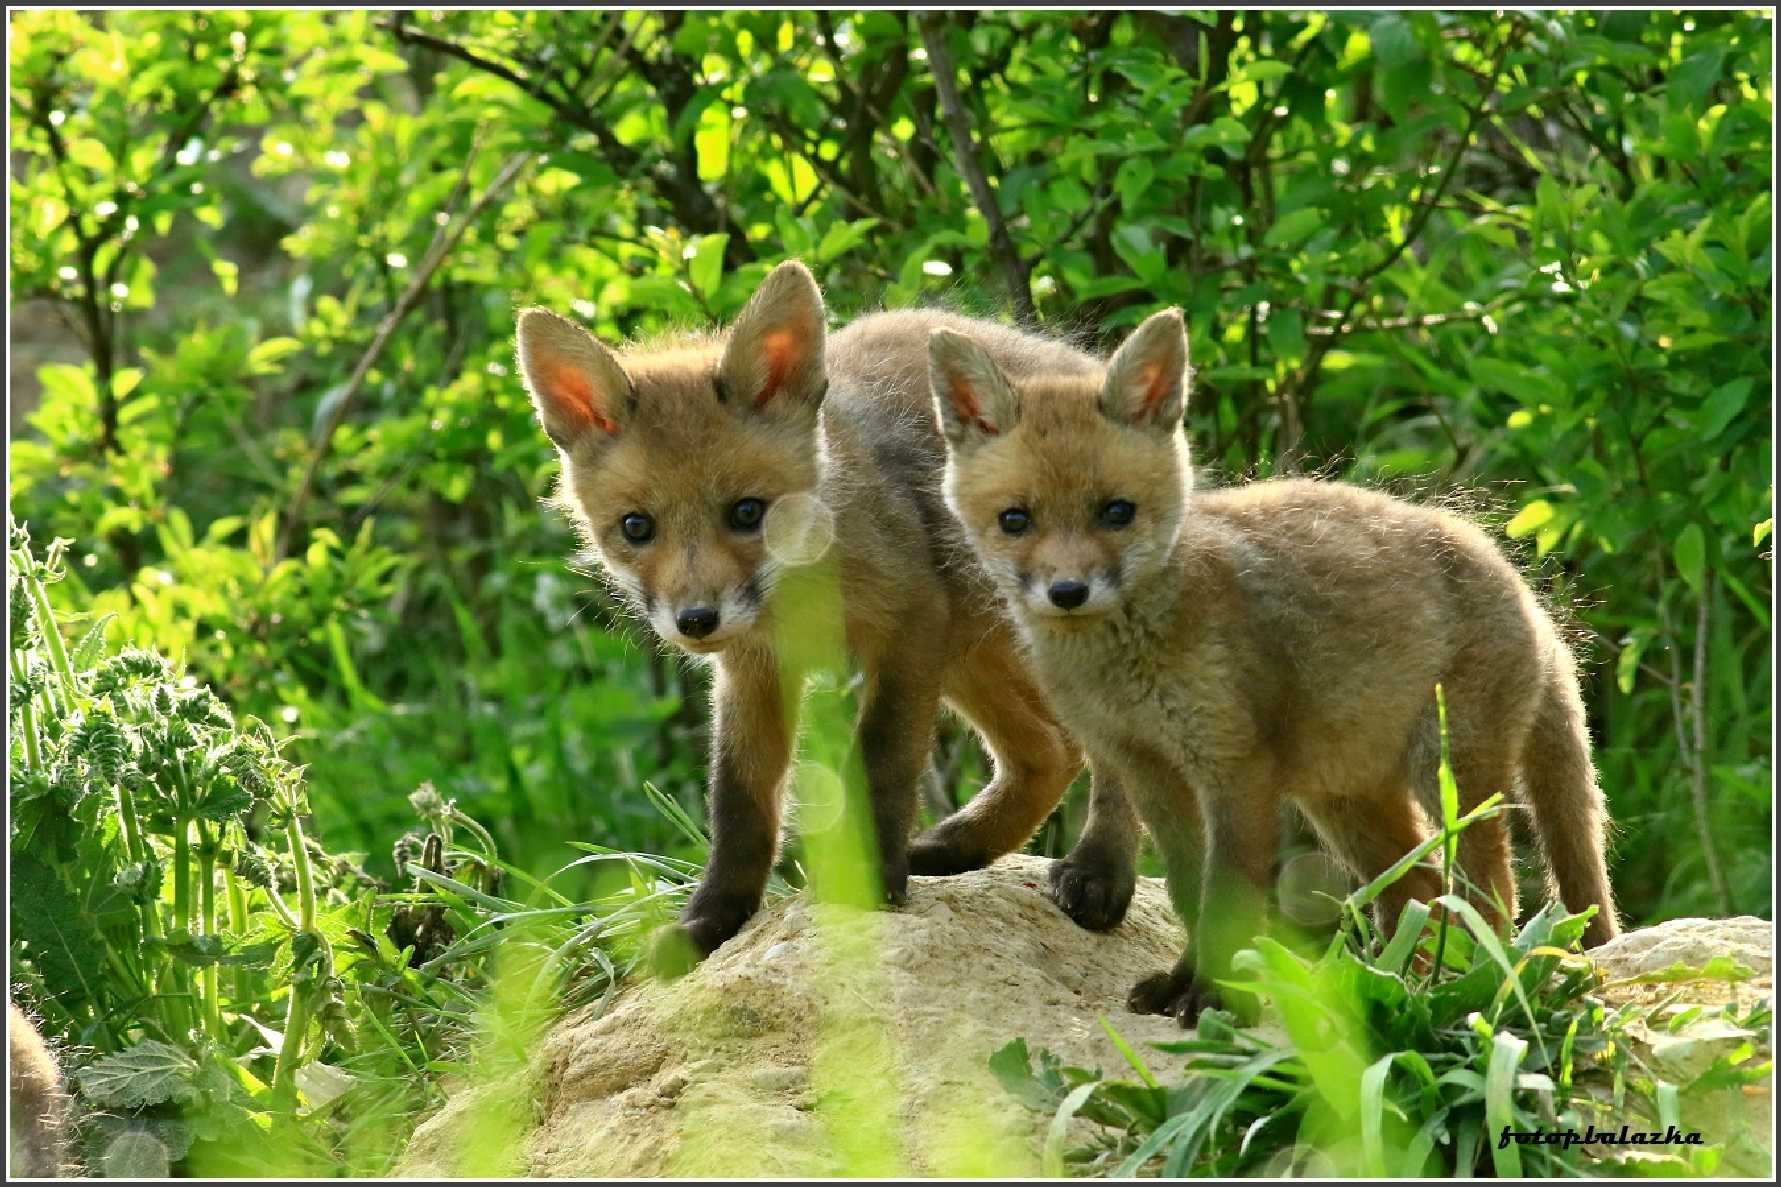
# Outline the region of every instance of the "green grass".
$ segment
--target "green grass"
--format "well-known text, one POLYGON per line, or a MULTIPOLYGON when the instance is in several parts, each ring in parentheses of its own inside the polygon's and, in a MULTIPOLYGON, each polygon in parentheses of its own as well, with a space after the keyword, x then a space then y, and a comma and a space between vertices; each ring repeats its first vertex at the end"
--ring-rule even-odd
MULTIPOLYGON (((1465 827, 1505 811, 1493 796, 1462 817, 1447 755, 1442 701, 1442 829, 1375 879, 1344 898, 1342 928, 1320 948, 1304 936, 1260 937, 1236 958, 1234 982, 1264 1002, 1263 1026, 1242 1029, 1230 1013, 1209 1009, 1188 1039, 1152 1045, 1166 1057, 1180 1057, 1178 1078, 1165 1082, 1102 1020, 1138 1079, 1118 1079, 1071 1066, 1016 1039, 996 1054, 991 1065, 1007 1088, 1031 1107, 1053 1114, 1046 1145, 1047 1167, 1090 1175, 1455 1177, 1491 1173, 1507 1177, 1612 1173, 1625 1167, 1599 1164, 1581 1147, 1503 1143, 1504 1131, 1664 1128, 1678 1119, 1678 1103, 1768 1082, 1773 1061, 1754 1058, 1772 1021, 1768 1009, 1715 1011, 1733 1048, 1685 1083, 1669 1082, 1636 1056, 1630 1040, 1639 1026, 1679 1026, 1703 1016, 1699 1007, 1677 1015, 1674 998, 1642 1009, 1608 1007, 1599 996, 1603 978, 1578 947, 1594 907, 1577 914, 1546 906, 1511 935, 1498 935, 1471 903, 1453 893, 1455 840, 1465 827), (1366 911, 1382 891, 1439 848, 1445 890, 1431 905, 1412 900, 1389 934, 1374 928, 1366 911), (1094 1127, 1087 1143, 1064 1148, 1077 1117, 1094 1127)), ((1661 1147, 1644 1169, 1666 1174, 1760 1173, 1766 1154, 1747 1129, 1708 1135, 1704 1147, 1661 1147)), ((1685 971, 1699 976, 1749 976, 1728 967, 1685 971)))

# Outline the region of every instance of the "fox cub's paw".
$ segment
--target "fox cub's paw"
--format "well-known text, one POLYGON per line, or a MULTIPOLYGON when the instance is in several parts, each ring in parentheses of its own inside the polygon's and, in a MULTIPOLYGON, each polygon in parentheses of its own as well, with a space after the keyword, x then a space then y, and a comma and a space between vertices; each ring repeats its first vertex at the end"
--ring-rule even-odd
POLYGON ((1128 996, 1128 1007, 1135 1013, 1173 1016, 1182 1027, 1194 1025, 1202 1009, 1219 1006, 1220 1000, 1214 987, 1202 983, 1189 974, 1184 974, 1176 969, 1148 976, 1137 983, 1128 996))
POLYGON ((880 883, 884 904, 893 908, 904 906, 908 899, 908 880, 910 872, 910 860, 906 858, 900 860, 880 859, 880 883))
POLYGON ((683 976, 699 963, 707 953, 701 951, 685 927, 678 922, 659 927, 651 937, 645 963, 648 970, 657 977, 671 980, 683 976))
POLYGON ((958 835, 960 830, 947 830, 947 822, 943 822, 923 833, 911 842, 909 853, 909 872, 923 876, 950 876, 981 868, 989 863, 980 846, 969 843, 967 839, 958 835))
POLYGON ((672 980, 685 974, 738 932, 754 911, 756 905, 737 902, 702 904, 695 898, 678 921, 660 927, 651 938, 647 960, 647 967, 658 976, 672 980))
POLYGON ((1135 872, 1128 863, 1073 854, 1052 864, 1049 874, 1051 899, 1079 926, 1092 931, 1109 931, 1123 920, 1135 889, 1135 872))

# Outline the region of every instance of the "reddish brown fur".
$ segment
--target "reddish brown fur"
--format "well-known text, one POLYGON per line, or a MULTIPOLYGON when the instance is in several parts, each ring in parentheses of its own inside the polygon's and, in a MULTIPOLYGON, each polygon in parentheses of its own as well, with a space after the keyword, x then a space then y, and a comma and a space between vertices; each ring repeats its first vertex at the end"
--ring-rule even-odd
MULTIPOLYGON (((663 638, 714 662, 713 857, 681 925, 701 953, 732 935, 757 904, 776 843, 781 789, 791 756, 808 643, 824 634, 804 593, 826 573, 839 579, 846 650, 865 677, 858 737, 872 796, 887 896, 899 901, 907 873, 950 873, 976 867, 1020 846, 1052 810, 1081 762, 1027 670, 992 589, 947 512, 938 487, 945 454, 927 385, 927 336, 941 324, 982 335, 1008 367, 1092 372, 1096 362, 1060 344, 940 313, 884 313, 863 318, 824 342, 820 295, 800 265, 776 269, 729 332, 673 338, 610 352, 553 315, 531 310, 520 320, 520 363, 565 464, 558 502, 575 517, 610 583, 663 638), (996 776, 983 795, 909 846, 918 780, 928 763, 936 712, 948 702, 979 728, 995 758, 996 776), (833 515, 833 546, 819 562, 788 564, 766 547, 775 517, 791 515, 809 499, 833 515), (575 387, 557 383, 552 368, 565 363, 595 386, 592 405, 616 423, 612 435, 587 432, 574 416, 575 387), (763 530, 738 533, 725 515, 742 498, 760 498, 769 506, 763 530), (692 606, 718 608, 718 625, 710 635, 689 638, 676 624, 692 606), (625 538, 622 519, 633 512, 650 515, 656 534, 641 545, 625 538)), ((1135 822, 1109 780, 1098 780, 1084 842, 1057 872, 1057 901, 1085 926, 1112 926, 1130 895, 1135 822)))
MULTIPOLYGON (((1020 625, 1048 695, 1097 768, 1117 772, 1166 857, 1173 893, 1202 949, 1229 913, 1211 904, 1232 885, 1260 892, 1270 875, 1276 805, 1284 795, 1305 811, 1331 851, 1370 879, 1429 834, 1438 752, 1433 688, 1443 685, 1462 808, 1518 787, 1533 816, 1558 893, 1570 907, 1599 906, 1586 940, 1598 944, 1618 931, 1603 859, 1605 813, 1593 772, 1573 656, 1526 584, 1485 533, 1459 516, 1341 483, 1288 479, 1205 493, 1193 490, 1182 418, 1186 353, 1178 316, 1157 315, 1113 358, 1105 384, 1088 377, 1001 380, 970 358, 968 345, 936 337, 935 384, 952 441, 946 495, 1020 625), (982 437, 945 406, 956 376, 973 368, 974 397, 998 399, 1009 409, 997 438, 982 437), (1049 600, 1053 581, 1084 581, 1091 591, 1081 609, 1064 613, 1049 600), (1129 526, 1111 529, 1097 518, 1113 499, 1131 499, 1138 511, 1129 526), (1146 369, 1160 357, 1178 378, 1154 401, 1146 369), (1001 530, 998 515, 1012 506, 1027 511, 1031 525, 1019 536, 1001 530)), ((1461 864, 1482 889, 1476 901, 1492 915, 1514 916, 1516 896, 1503 824, 1486 820, 1462 834, 1461 864)), ((1191 1014, 1210 994, 1189 984, 1187 963, 1172 977, 1140 989, 1138 1004, 1191 1014)), ((1398 883, 1381 903, 1391 922, 1407 898, 1438 894, 1437 877, 1425 866, 1398 883)))

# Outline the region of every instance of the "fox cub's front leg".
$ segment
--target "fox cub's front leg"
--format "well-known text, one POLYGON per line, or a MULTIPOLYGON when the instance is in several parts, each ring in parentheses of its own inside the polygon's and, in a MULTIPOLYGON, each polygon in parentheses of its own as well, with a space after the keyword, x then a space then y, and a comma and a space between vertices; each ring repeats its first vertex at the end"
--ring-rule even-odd
POLYGON ((1277 830, 1273 799, 1259 786, 1244 786, 1245 795, 1225 785, 1216 785, 1197 803, 1182 804, 1170 821, 1147 819, 1166 864, 1169 894, 1190 932, 1190 948, 1171 970, 1142 979, 1133 989, 1127 1003, 1134 1012, 1172 1014, 1183 1027, 1193 1024, 1204 1007, 1224 1005, 1248 1017, 1256 1004, 1246 995, 1231 996, 1218 983, 1230 976, 1232 957, 1266 927, 1265 901, 1277 830), (1190 825, 1197 815, 1203 828, 1203 840, 1190 825))
POLYGON ((1099 931, 1109 930, 1122 921, 1135 890, 1139 828, 1133 809, 1117 778, 1109 770, 1093 770, 1088 817, 1075 848, 1050 868, 1050 887, 1052 900, 1082 928, 1099 931))
POLYGON ((893 663, 882 663, 869 679, 859 721, 858 739, 868 787, 879 859, 879 874, 884 901, 898 906, 906 902, 910 860, 910 837, 916 816, 919 782, 931 753, 940 697, 937 665, 911 661, 913 657, 901 656, 893 663))
MULTIPOLYGON (((946 695, 980 733, 994 760, 994 779, 965 806, 915 839, 910 851, 911 872, 922 875, 950 875, 980 868, 1023 846, 1057 806, 1081 765, 1080 751, 1047 707, 1046 698, 1008 634, 1000 631, 975 645, 967 661, 952 671, 946 695)), ((1052 898, 1078 925, 1095 930, 1108 930, 1122 919, 1135 886, 1136 821, 1121 789, 1104 771, 1096 770, 1086 828, 1071 855, 1051 867, 1052 898)))
POLYGON ((709 819, 712 846, 705 873, 676 923, 662 928, 653 942, 652 965, 663 975, 680 975, 735 935, 758 908, 770 873, 778 837, 781 789, 790 762, 796 703, 786 697, 784 681, 771 654, 721 657, 714 672, 709 819))

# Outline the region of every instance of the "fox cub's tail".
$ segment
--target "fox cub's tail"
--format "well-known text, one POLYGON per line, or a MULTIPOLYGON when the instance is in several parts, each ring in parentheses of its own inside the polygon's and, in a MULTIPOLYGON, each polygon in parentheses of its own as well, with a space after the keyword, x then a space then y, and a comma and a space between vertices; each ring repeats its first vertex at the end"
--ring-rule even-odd
POLYGON ((1599 945, 1620 933, 1607 872, 1605 854, 1609 821, 1592 758, 1584 708, 1571 657, 1562 654, 1548 677, 1521 759, 1524 788, 1547 869, 1558 899, 1574 912, 1592 904, 1600 906, 1584 936, 1585 947, 1599 945))

